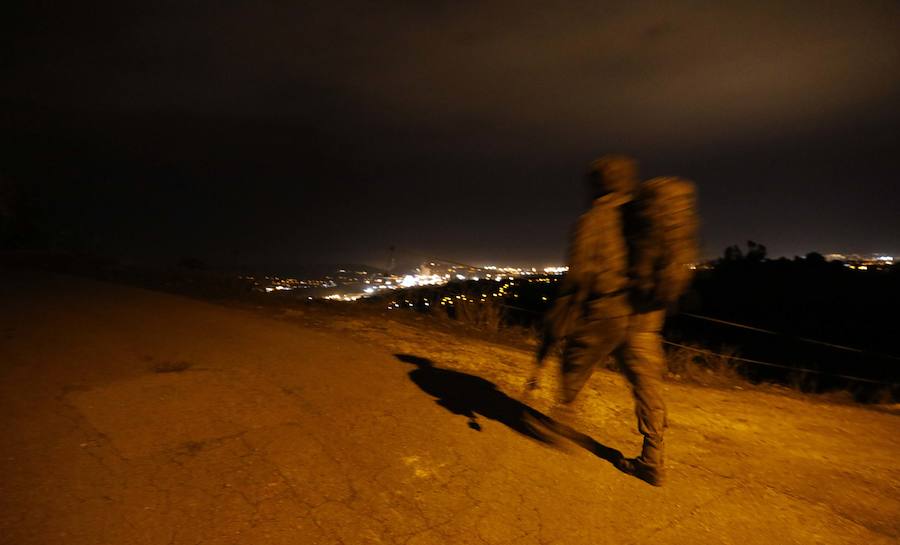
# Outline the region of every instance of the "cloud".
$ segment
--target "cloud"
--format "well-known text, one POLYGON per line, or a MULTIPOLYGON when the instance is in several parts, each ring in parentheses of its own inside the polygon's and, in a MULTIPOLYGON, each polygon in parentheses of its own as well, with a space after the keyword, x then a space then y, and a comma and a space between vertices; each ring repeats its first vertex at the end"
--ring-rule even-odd
POLYGON ((520 2, 407 4, 340 2, 324 4, 203 2, 114 11, 91 37, 79 36, 74 44, 61 41, 40 72, 48 86, 76 78, 71 100, 124 109, 181 110, 227 116, 345 122, 361 115, 380 125, 400 125, 436 132, 476 126, 503 134, 542 131, 568 146, 584 139, 634 142, 637 146, 696 138, 732 139, 751 135, 775 124, 819 123, 851 115, 875 103, 886 103, 900 88, 900 35, 894 29, 900 10, 896 3, 860 2, 733 3, 721 2, 657 3, 637 2, 615 8, 594 2, 575 2, 526 8, 520 2), (125 25, 114 32, 109 25, 125 25))

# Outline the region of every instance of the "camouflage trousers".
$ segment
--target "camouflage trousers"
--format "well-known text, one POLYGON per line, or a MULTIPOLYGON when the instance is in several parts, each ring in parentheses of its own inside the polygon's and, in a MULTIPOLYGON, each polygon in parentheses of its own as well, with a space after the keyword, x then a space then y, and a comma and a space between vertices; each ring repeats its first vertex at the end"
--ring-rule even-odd
POLYGON ((665 318, 665 310, 660 310, 623 316, 592 306, 582 323, 578 325, 567 339, 563 354, 562 371, 562 405, 567 406, 573 403, 598 364, 611 355, 616 358, 632 387, 634 397, 638 428, 644 439, 641 458, 649 466, 662 468, 664 463, 663 435, 667 425, 666 407, 662 395, 662 373, 665 366, 665 357, 662 345, 661 331, 665 318))

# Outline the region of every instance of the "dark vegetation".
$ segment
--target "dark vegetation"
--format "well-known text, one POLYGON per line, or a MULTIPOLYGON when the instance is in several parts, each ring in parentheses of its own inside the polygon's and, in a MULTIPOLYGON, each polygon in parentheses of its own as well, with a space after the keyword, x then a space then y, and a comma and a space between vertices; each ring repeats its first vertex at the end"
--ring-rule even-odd
POLYGON ((768 380, 781 381, 808 391, 848 389, 860 400, 881 401, 900 398, 900 355, 895 336, 897 325, 896 313, 900 307, 900 265, 881 270, 854 270, 839 262, 826 262, 820 254, 812 253, 803 258, 768 260, 761 256, 754 256, 752 250, 746 254, 722 258, 712 270, 701 271, 683 305, 687 312, 753 326, 776 333, 766 333, 698 319, 686 314, 675 315, 669 322, 667 334, 672 338, 701 343, 718 351, 723 347, 736 347, 742 357, 815 371, 795 371, 746 363, 740 366, 742 374, 754 381, 768 380), (870 381, 849 379, 846 375, 870 381))

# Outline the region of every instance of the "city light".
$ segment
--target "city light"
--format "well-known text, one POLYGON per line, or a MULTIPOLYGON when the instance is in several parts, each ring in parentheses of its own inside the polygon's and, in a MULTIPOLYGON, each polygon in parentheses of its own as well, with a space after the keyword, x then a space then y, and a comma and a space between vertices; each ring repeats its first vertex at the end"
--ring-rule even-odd
MULTIPOLYGON (((382 272, 361 271, 344 268, 317 278, 307 279, 273 276, 239 276, 244 280, 251 282, 253 289, 269 294, 281 292, 301 291, 307 300, 320 299, 345 302, 374 297, 388 290, 398 290, 418 287, 446 285, 452 281, 475 282, 487 280, 499 287, 488 293, 482 293, 480 299, 473 300, 464 296, 455 298, 466 302, 485 301, 489 298, 508 297, 518 298, 518 294, 507 292, 517 278, 537 283, 549 283, 557 281, 544 275, 557 276, 566 272, 567 267, 551 266, 541 269, 491 265, 473 266, 454 264, 440 264, 434 261, 424 263, 413 271, 401 274, 386 274, 382 272)), ((453 297, 440 300, 440 306, 453 305, 453 297)), ((426 300, 425 307, 433 306, 431 302, 426 300)), ((409 301, 405 301, 404 306, 413 306, 409 301)), ((395 309, 400 305, 392 305, 388 308, 395 309)))

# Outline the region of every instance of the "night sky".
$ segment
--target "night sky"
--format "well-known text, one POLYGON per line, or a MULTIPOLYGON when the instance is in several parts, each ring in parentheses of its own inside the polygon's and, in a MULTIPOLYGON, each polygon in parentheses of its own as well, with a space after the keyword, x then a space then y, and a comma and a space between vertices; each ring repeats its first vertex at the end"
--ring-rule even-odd
POLYGON ((717 257, 726 246, 751 239, 767 245, 772 256, 839 251, 900 253, 900 137, 900 2, 810 2, 570 3, 484 2, 254 2, 182 0, 111 4, 28 2, 3 17, 2 178, 34 188, 54 226, 72 244, 99 254, 164 263, 191 255, 221 266, 353 262, 386 265, 389 247, 466 262, 533 265, 562 263, 567 230, 585 205, 584 171, 589 160, 609 151, 632 153, 641 162, 642 176, 681 175, 699 184, 704 256, 717 257))

